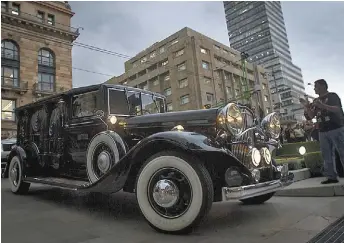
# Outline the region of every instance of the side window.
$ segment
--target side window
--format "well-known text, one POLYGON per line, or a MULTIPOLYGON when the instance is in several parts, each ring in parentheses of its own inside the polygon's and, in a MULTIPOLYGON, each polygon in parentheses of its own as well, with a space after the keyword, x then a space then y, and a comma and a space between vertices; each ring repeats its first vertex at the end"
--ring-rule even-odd
POLYGON ((91 92, 87 93, 73 96, 72 103, 72 109, 73 113, 72 116, 75 117, 84 117, 91 116, 95 115, 95 113, 97 109, 97 92, 91 92))
POLYGON ((125 92, 120 90, 109 89, 109 98, 108 96, 109 101, 109 112, 110 114, 119 115, 129 115, 129 111, 127 98, 125 92))

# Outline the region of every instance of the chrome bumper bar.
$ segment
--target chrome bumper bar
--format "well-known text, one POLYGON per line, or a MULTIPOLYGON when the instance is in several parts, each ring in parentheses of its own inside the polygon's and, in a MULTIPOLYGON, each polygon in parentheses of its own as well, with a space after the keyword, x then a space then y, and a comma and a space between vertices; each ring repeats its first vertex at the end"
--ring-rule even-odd
POLYGON ((223 187, 222 190, 222 201, 239 200, 245 199, 258 196, 277 191, 293 183, 293 180, 294 176, 292 173, 288 173, 288 175, 286 175, 280 179, 267 182, 249 185, 245 186, 237 187, 223 187))

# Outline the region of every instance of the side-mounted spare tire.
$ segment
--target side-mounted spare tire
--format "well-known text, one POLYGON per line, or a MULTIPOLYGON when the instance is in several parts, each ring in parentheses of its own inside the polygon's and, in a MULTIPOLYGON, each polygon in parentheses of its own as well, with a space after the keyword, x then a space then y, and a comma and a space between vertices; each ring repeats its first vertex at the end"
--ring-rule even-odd
POLYGON ((143 215, 151 227, 160 232, 166 233, 183 234, 191 232, 201 221, 206 216, 212 205, 214 194, 213 184, 209 173, 201 161, 186 154, 172 151, 167 151, 155 154, 144 163, 138 175, 136 183, 136 195, 139 207, 143 215))

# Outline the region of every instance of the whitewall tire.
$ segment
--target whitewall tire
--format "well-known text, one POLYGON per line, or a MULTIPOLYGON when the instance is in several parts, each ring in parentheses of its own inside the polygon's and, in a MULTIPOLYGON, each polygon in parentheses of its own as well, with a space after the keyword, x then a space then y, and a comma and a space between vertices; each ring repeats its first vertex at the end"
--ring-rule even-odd
POLYGON ((8 175, 9 183, 10 181, 11 191, 15 194, 25 194, 29 191, 30 183, 24 182, 23 179, 23 174, 22 165, 18 156, 14 156, 11 161, 9 165, 8 175))
POLYGON ((115 140, 108 134, 104 133, 100 133, 95 136, 92 140, 88 148, 87 153, 87 172, 89 179, 91 183, 95 183, 97 181, 113 167, 119 160, 119 153, 117 145, 115 140))
POLYGON ((177 234, 188 233, 201 222, 205 215, 206 216, 212 205, 214 193, 212 181, 210 176, 207 170, 199 160, 182 153, 168 151, 159 153, 148 159, 140 171, 136 183, 136 195, 139 207, 144 217, 153 228, 160 232, 177 234))

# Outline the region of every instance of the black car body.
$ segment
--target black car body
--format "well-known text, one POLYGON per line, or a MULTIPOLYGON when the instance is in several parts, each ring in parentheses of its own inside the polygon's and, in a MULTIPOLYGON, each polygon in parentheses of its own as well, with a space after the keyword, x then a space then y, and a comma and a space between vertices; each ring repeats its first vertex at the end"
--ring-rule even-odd
POLYGON ((276 167, 272 162, 268 147, 279 135, 279 120, 275 113, 270 114, 259 123, 253 112, 246 106, 231 103, 221 108, 175 112, 166 112, 165 97, 159 94, 125 86, 103 84, 74 89, 19 108, 16 112, 18 122, 17 141, 9 156, 11 163, 7 166, 13 193, 24 193, 28 191, 30 183, 41 183, 74 190, 112 193, 122 190, 136 193, 138 203, 143 214, 151 226, 159 231, 176 233, 189 232, 207 213, 213 201, 241 200, 246 203, 262 203, 272 197, 274 192, 293 181, 286 166, 276 167))

